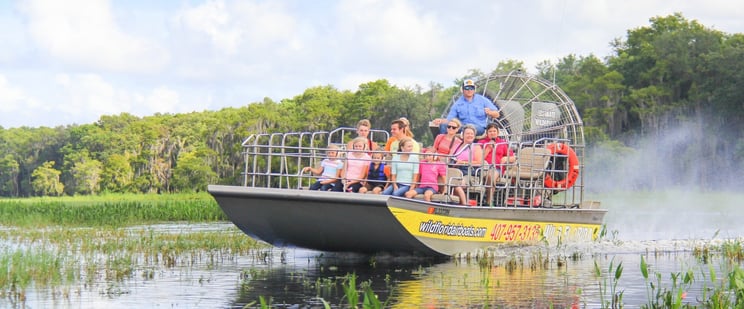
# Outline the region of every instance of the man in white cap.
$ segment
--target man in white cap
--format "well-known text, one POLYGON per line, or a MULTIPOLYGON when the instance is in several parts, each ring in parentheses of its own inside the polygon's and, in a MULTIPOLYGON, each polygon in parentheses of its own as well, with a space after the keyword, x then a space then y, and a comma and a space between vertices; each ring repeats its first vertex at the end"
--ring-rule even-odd
POLYGON ((475 82, 471 79, 464 79, 461 90, 463 95, 452 105, 446 119, 434 119, 434 124, 440 126, 440 133, 446 133, 446 124, 454 118, 458 118, 463 124, 471 124, 476 127, 478 136, 483 135, 488 122, 488 117, 494 118, 498 118, 500 114, 498 108, 494 105, 492 101, 482 95, 476 93, 476 87, 475 82))

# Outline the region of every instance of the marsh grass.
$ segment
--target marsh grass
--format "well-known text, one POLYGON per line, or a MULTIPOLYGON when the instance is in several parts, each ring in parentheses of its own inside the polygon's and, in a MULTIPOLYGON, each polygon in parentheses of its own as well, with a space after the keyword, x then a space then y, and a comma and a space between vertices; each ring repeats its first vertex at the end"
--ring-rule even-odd
POLYGON ((56 227, 39 229, 13 228, 1 230, 0 235, 6 242, 5 250, 0 251, 0 273, 0 294, 11 300, 20 301, 24 299, 27 289, 32 287, 38 290, 47 290, 54 294, 65 295, 71 286, 85 286, 90 288, 101 282, 113 284, 111 292, 116 293, 116 283, 135 278, 153 280, 158 269, 177 267, 192 267, 197 264, 215 267, 228 262, 233 262, 239 257, 261 258, 261 251, 267 247, 246 236, 235 227, 221 230, 203 231, 184 231, 180 233, 157 232, 151 229, 120 229, 111 227, 81 228, 56 227))
POLYGON ((0 225, 23 227, 33 227, 54 225, 69 226, 122 226, 160 222, 173 221, 204 222, 225 221, 226 217, 212 197, 207 193, 189 193, 160 195, 152 194, 116 194, 93 196, 52 197, 41 197, 14 199, 0 199, 0 225))

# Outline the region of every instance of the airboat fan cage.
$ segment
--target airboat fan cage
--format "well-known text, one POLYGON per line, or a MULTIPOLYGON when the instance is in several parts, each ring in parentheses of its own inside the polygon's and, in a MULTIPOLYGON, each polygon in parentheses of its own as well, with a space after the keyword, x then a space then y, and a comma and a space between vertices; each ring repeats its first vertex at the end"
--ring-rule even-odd
POLYGON ((584 173, 585 143, 583 127, 583 123, 574 103, 565 92, 552 82, 542 78, 519 71, 514 71, 507 73, 498 73, 482 78, 475 78, 478 92, 493 101, 500 110, 500 116, 490 121, 499 123, 502 129, 501 135, 506 139, 515 150, 528 147, 546 147, 550 148, 549 144, 561 143, 569 146, 576 155, 577 162, 576 166, 567 166, 567 163, 551 162, 546 171, 550 172, 575 170, 578 174, 572 188, 563 192, 573 200, 582 200, 584 189, 584 173))
POLYGON ((542 139, 563 139, 568 141, 571 147, 583 149, 584 143, 583 124, 572 100, 556 85, 544 79, 517 71, 505 74, 496 74, 477 80, 478 92, 490 99, 499 107, 501 114, 499 118, 492 120, 501 124, 511 142, 523 143, 538 142, 542 139))

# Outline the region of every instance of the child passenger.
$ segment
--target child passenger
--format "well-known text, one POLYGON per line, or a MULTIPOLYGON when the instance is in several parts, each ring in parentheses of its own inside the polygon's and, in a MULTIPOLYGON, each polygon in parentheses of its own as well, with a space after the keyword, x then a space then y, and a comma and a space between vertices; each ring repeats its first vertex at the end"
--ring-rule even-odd
MULTIPOLYGON (((439 192, 439 184, 446 182, 447 165, 443 162, 435 157, 436 151, 433 147, 424 150, 424 158, 419 165, 420 182, 417 188, 409 190, 406 194, 406 198, 413 198, 418 194, 423 194, 425 201, 430 202, 432 195, 439 192)), ((454 192, 458 195, 461 205, 465 205, 466 199, 464 191, 460 186, 454 188, 454 192)))
POLYGON ((353 151, 349 152, 347 156, 343 174, 346 192, 358 192, 362 186, 362 182, 367 178, 368 170, 368 164, 371 158, 365 151, 367 140, 365 137, 358 137, 351 141, 353 151))
POLYGON ((340 180, 343 167, 343 162, 337 158, 339 146, 334 145, 329 145, 327 152, 327 158, 321 161, 320 166, 315 168, 307 166, 302 169, 303 173, 310 171, 314 174, 320 175, 317 181, 310 186, 309 190, 317 190, 326 191, 330 190, 339 192, 343 191, 343 185, 340 180))
POLYGON ((376 194, 380 194, 385 187, 387 181, 387 177, 384 172, 385 168, 385 164, 383 161, 383 153, 379 152, 376 152, 371 155, 371 161, 369 165, 367 175, 367 179, 364 185, 359 189, 359 193, 367 193, 370 189, 372 193, 376 194))
POLYGON ((414 140, 405 136, 399 142, 398 153, 394 154, 391 163, 391 172, 390 181, 382 194, 385 195, 393 195, 403 197, 408 190, 415 189, 419 178, 419 162, 418 155, 412 153, 414 146, 414 140))

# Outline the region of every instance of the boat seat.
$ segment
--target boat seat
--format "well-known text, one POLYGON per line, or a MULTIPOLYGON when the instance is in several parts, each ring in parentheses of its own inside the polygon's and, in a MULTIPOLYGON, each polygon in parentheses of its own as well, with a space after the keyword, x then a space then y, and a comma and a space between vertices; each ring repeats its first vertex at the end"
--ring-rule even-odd
POLYGON ((509 165, 500 179, 499 183, 508 183, 514 179, 536 181, 543 177, 550 160, 551 154, 548 149, 541 147, 526 147, 519 150, 516 164, 509 165))
POLYGON ((549 149, 542 147, 525 147, 518 150, 516 162, 507 166, 505 173, 501 176, 496 184, 494 189, 500 190, 493 198, 495 203, 509 205, 516 205, 516 201, 526 198, 530 200, 536 195, 540 194, 540 190, 545 188, 543 183, 546 170, 552 156, 549 149))
MULTIPOLYGON (((463 182, 464 176, 461 170, 455 168, 447 167, 447 173, 445 183, 440 182, 440 186, 444 186, 446 194, 438 193, 432 195, 431 202, 452 203, 459 204, 460 201, 458 196, 452 193, 453 187, 461 186, 463 182)), ((413 198, 423 200, 424 194, 418 194, 413 198)))

